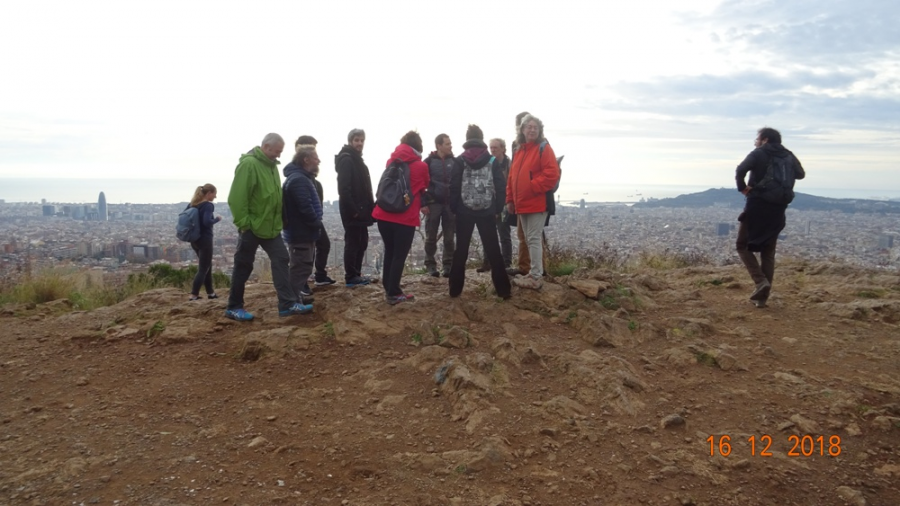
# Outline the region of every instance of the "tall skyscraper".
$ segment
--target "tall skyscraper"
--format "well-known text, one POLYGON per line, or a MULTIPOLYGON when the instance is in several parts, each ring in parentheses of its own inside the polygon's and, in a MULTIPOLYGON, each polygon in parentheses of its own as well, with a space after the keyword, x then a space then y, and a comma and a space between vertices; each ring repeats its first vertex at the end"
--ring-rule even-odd
POLYGON ((108 221, 108 212, 106 200, 104 192, 101 191, 99 195, 98 202, 98 221, 108 221))

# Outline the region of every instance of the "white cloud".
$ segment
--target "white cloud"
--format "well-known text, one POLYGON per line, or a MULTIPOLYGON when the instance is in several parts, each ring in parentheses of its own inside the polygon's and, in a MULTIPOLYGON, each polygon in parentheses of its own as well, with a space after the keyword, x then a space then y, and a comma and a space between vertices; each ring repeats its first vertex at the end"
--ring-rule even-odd
POLYGON ((227 188, 238 157, 271 130, 290 138, 311 133, 320 140, 323 180, 328 198, 335 198, 332 161, 351 127, 367 129, 366 158, 374 177, 406 129, 418 128, 427 144, 440 131, 450 134, 459 152, 467 123, 478 122, 489 136, 512 138, 513 115, 526 109, 542 117, 556 152, 566 155, 564 188, 567 182, 731 185, 733 168, 751 148, 755 129, 766 123, 781 129, 820 187, 848 185, 847 166, 900 190, 897 117, 900 110, 900 42, 895 34, 900 5, 870 0, 859 2, 747 2, 704 0, 677 3, 647 0, 614 4, 570 1, 479 2, 467 1, 431 5, 408 1, 368 2, 21 2, 8 5, 0 22, 1 66, 9 70, 0 87, 0 176, 193 178, 227 188))

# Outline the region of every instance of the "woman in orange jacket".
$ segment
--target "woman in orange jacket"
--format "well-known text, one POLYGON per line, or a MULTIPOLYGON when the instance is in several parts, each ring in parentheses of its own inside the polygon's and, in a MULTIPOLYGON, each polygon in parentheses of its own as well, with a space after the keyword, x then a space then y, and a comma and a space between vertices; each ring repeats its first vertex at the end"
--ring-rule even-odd
POLYGON ((544 137, 543 123, 536 116, 526 115, 520 124, 517 136, 517 148, 513 155, 507 183, 506 201, 508 212, 517 214, 521 222, 530 256, 530 272, 524 276, 517 276, 513 283, 522 288, 540 289, 542 285, 543 265, 542 233, 547 215, 547 194, 554 189, 560 179, 560 172, 555 153, 544 137))

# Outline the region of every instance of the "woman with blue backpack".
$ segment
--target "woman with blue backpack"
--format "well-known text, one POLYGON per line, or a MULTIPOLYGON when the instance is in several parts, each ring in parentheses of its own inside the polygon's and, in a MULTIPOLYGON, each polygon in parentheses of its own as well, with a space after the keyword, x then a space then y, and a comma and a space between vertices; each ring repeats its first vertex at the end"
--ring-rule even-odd
POLYGON ((221 216, 214 216, 215 207, 212 201, 217 197, 217 191, 215 186, 211 184, 196 187, 194 195, 188 207, 195 207, 199 216, 200 234, 199 239, 190 242, 192 248, 198 256, 199 262, 197 273, 193 281, 190 302, 200 299, 199 292, 201 284, 205 286, 208 300, 219 298, 214 290, 212 280, 213 226, 221 220, 221 216))

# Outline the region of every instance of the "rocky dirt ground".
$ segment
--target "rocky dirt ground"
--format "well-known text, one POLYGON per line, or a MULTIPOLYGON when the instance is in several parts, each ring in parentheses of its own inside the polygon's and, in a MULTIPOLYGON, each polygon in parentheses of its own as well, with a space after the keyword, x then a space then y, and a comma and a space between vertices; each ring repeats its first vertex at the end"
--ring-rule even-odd
POLYGON ((272 285, 248 286, 247 307, 258 315, 252 324, 223 319, 224 300, 186 302, 186 294, 170 289, 151 291, 115 306, 88 312, 69 312, 65 300, 37 306, 7 306, 0 311, 0 504, 57 505, 313 504, 318 505, 900 505, 900 277, 838 265, 787 262, 779 267, 769 308, 757 310, 746 300, 753 286, 739 267, 697 267, 635 274, 595 271, 552 280, 540 293, 517 290, 508 302, 492 296, 488 275, 471 272, 462 298, 449 299, 444 280, 412 275, 404 283, 418 300, 389 308, 378 287, 317 289, 313 315, 278 319, 272 285))

